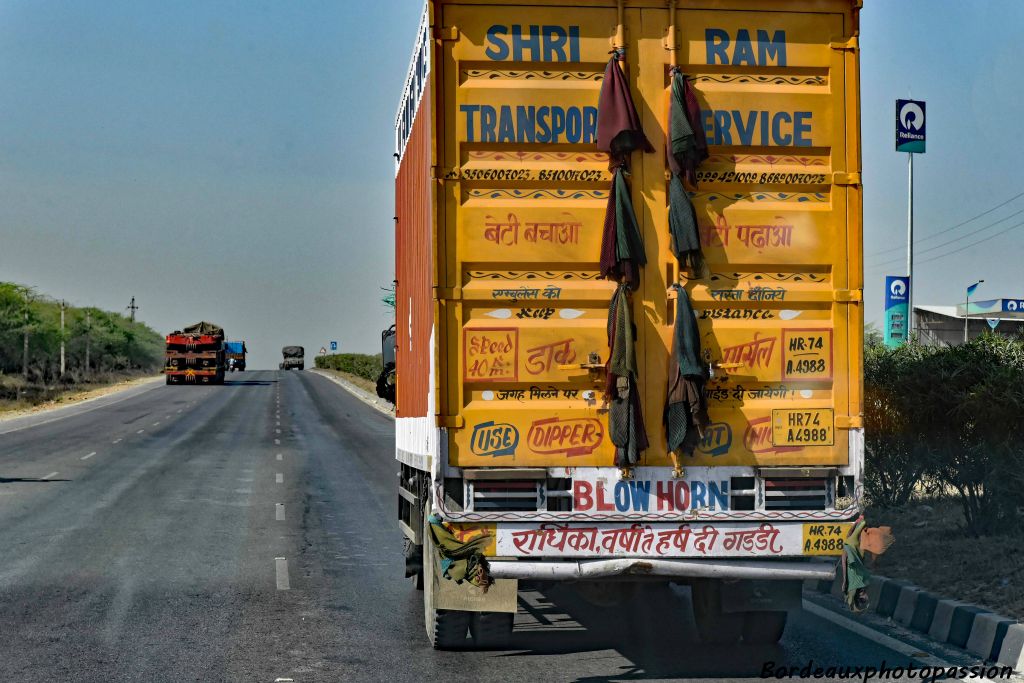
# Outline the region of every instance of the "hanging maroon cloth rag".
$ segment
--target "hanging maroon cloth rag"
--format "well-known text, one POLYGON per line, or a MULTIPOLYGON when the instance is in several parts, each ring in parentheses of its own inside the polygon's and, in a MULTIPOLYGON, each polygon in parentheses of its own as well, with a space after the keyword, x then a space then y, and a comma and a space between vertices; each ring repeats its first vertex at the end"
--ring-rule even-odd
POLYGON ((641 149, 646 152, 652 152, 653 148, 642 129, 639 115, 634 105, 627 80, 623 70, 619 66, 617 56, 613 56, 606 67, 599 98, 597 125, 597 146, 600 151, 608 152, 611 158, 611 167, 617 166, 634 150, 641 149))
POLYGON ((646 255, 636 216, 631 202, 629 188, 625 180, 626 170, 621 166, 616 168, 607 206, 602 240, 600 260, 600 269, 602 276, 617 282, 624 280, 635 291, 640 285, 640 267, 646 265, 646 255))

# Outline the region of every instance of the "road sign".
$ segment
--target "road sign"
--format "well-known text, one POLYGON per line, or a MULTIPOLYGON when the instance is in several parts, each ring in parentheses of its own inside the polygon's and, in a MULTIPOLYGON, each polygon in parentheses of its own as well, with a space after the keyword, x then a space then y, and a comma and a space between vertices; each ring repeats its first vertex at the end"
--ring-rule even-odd
POLYGON ((995 330, 998 325, 1000 321, 998 318, 986 318, 987 323, 992 330, 995 330))
POLYGON ((330 343, 330 347, 331 351, 336 351, 338 348, 338 342, 336 341, 331 341, 330 343))
POLYGON ((926 152, 926 130, 925 101, 896 100, 896 152, 922 153, 926 152))
POLYGON ((909 285, 909 277, 903 276, 887 276, 885 282, 885 319, 884 342, 887 347, 896 347, 906 342, 908 335, 908 325, 909 303, 908 299, 909 285))
POLYGON ((327 352, 326 348, 322 347, 321 346, 319 353, 322 357, 323 356, 327 354, 327 352))

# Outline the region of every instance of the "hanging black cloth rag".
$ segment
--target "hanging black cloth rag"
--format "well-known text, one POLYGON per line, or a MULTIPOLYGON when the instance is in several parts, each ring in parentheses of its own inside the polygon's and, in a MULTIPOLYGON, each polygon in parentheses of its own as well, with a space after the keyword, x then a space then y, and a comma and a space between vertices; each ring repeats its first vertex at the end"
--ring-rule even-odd
POLYGON ((615 466, 623 468, 633 467, 638 461, 641 453, 648 448, 649 444, 645 429, 637 383, 638 373, 635 349, 635 331, 630 312, 630 291, 628 285, 622 283, 617 288, 610 304, 607 330, 610 353, 607 369, 607 389, 609 400, 609 427, 610 437, 615 447, 615 466))
POLYGON ((646 255, 637 219, 631 202, 629 188, 624 177, 626 170, 621 166, 615 169, 613 182, 607 205, 602 241, 600 260, 600 269, 602 276, 615 281, 625 280, 633 290, 638 289, 640 282, 639 267, 646 265, 646 255))
POLYGON ((680 451, 690 457, 709 423, 704 387, 708 377, 706 367, 703 362, 699 330, 692 306, 685 289, 676 284, 677 300, 672 352, 670 357, 668 391, 663 419, 669 452, 680 451))
POLYGON ((685 75, 677 68, 673 68, 672 77, 668 132, 667 151, 669 168, 673 175, 681 175, 694 189, 697 185, 696 170, 703 161, 708 158, 708 149, 701 118, 699 103, 685 75))
POLYGON ((597 124, 597 146, 600 151, 608 152, 611 158, 611 167, 617 166, 635 150, 640 149, 646 152, 653 152, 653 147, 643 132, 639 115, 634 105, 627 80, 616 54, 612 56, 606 68, 599 97, 597 124))

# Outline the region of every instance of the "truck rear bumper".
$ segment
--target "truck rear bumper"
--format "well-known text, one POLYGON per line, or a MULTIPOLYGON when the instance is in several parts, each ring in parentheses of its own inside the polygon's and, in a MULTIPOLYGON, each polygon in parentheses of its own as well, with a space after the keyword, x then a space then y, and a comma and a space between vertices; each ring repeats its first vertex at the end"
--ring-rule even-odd
POLYGON ((643 577, 790 580, 833 580, 838 560, 780 561, 659 559, 631 558, 621 559, 554 561, 550 562, 493 560, 489 562, 489 572, 493 578, 558 581, 575 581, 598 580, 620 577, 643 577))

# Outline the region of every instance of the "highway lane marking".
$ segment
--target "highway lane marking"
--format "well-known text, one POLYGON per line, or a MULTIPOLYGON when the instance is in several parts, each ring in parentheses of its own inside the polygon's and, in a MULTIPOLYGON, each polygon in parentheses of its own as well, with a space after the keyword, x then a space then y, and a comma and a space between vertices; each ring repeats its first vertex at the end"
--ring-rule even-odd
POLYGON ((276 445, 280 445, 280 439, 274 439, 275 446, 276 445))
POLYGON ((903 655, 913 658, 916 664, 933 667, 951 668, 950 664, 930 654, 925 657, 921 657, 922 652, 920 648, 910 645, 855 621, 849 619, 809 601, 805 600, 802 608, 809 613, 831 622, 836 625, 903 655))
POLYGON ((276 473, 275 480, 276 478, 276 483, 281 484, 283 483, 283 474, 281 473, 276 473))
POLYGON ((141 434, 145 432, 145 429, 141 429, 136 432, 137 434, 141 434))
POLYGON ((179 409, 175 412, 180 413, 182 412, 182 409, 179 409))
POLYGON ((281 423, 278 419, 276 422, 276 426, 280 426, 281 423))
POLYGON ((117 438, 111 443, 115 444, 120 443, 118 442, 122 441, 122 438, 117 438))
POLYGON ((286 558, 282 557, 275 557, 276 573, 276 585, 278 590, 289 590, 290 586, 287 562, 286 558))
POLYGON ((276 521, 285 521, 285 506, 281 503, 276 503, 276 521))
POLYGON ((283 454, 281 453, 277 453, 276 455, 276 459, 280 462, 283 458, 283 454))
POLYGON ((84 461, 98 454, 94 451, 86 455, 81 458, 80 459, 84 461))
POLYGON ((275 433, 278 434, 282 433, 281 432, 281 430, 279 429, 275 429, 275 433))
POLYGON ((158 421, 152 424, 154 425, 151 426, 155 426, 154 427, 159 425, 160 423, 160 421, 158 421))
POLYGON ((58 471, 54 471, 40 478, 40 479, 44 480, 48 480, 58 475, 58 471))
MULTIPOLYGON (((111 406, 136 397, 149 391, 156 388, 156 382, 150 387, 131 395, 123 397, 117 400, 104 403, 76 412, 66 415, 62 415, 56 416, 50 419, 11 429, 4 431, 0 431, 0 435, 3 435, 19 431, 36 427, 83 414, 106 407, 111 406)), ((103 399, 103 395, 92 399, 86 399, 87 401, 103 399)))

